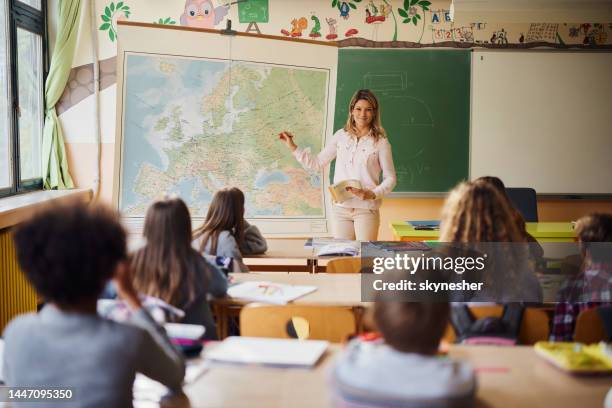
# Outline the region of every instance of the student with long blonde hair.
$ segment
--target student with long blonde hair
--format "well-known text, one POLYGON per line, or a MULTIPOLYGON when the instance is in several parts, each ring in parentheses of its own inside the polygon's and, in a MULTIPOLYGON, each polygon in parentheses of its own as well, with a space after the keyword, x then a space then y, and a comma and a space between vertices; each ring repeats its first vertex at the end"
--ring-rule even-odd
POLYGON ((347 180, 357 180, 362 184, 362 189, 346 187, 355 197, 339 203, 334 203, 332 215, 333 238, 344 239, 376 240, 380 222, 379 209, 382 203, 382 197, 392 191, 396 184, 396 176, 390 144, 381 123, 379 102, 370 90, 364 89, 356 92, 350 101, 348 118, 344 128, 337 131, 318 155, 312 155, 308 149, 300 149, 293 141, 294 135, 284 130, 279 136, 303 167, 318 172, 322 171, 332 160, 336 159, 334 178, 334 184, 347 180))
POLYGON ((243 254, 256 254, 265 252, 267 248, 266 241, 255 225, 251 225, 244 219, 245 207, 245 198, 243 193, 239 188, 223 188, 216 192, 209 207, 206 218, 202 226, 195 230, 193 236, 195 246, 204 254, 232 258, 235 264, 235 270, 247 272, 248 268, 243 261, 243 254))
POLYGON ((486 284, 495 288, 503 293, 493 293, 501 297, 500 302, 503 298, 522 293, 524 298, 533 301, 541 298, 541 291, 530 264, 529 250, 524 233, 516 221, 515 212, 510 203, 493 185, 485 180, 461 183, 451 191, 443 208, 439 241, 465 244, 476 250, 480 243, 495 243, 496 245, 480 245, 482 247, 495 252, 494 256, 490 256, 488 261, 489 265, 486 284))
POLYGON ((215 297, 225 296, 227 289, 227 280, 221 271, 206 261, 191 245, 192 230, 189 210, 183 201, 177 197, 154 202, 147 211, 143 234, 147 244, 130 257, 134 287, 141 293, 159 298, 172 305, 185 311, 185 316, 181 323, 200 324, 206 326, 205 339, 217 339, 216 328, 207 299, 209 294, 215 297))

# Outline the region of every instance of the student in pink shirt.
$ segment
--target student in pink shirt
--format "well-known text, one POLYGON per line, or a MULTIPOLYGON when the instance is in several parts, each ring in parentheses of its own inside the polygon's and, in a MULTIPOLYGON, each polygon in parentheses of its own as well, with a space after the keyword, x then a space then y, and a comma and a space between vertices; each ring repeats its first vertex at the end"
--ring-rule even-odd
POLYGON ((379 209, 384 195, 392 191, 396 184, 396 176, 390 144, 381 123, 379 105, 376 96, 369 90, 358 90, 350 101, 348 118, 345 127, 337 131, 318 155, 312 155, 308 149, 301 149, 293 141, 294 136, 286 131, 280 132, 279 137, 293 153, 294 157, 306 168, 318 172, 322 171, 332 160, 336 159, 334 178, 334 184, 346 180, 360 180, 363 189, 346 187, 354 196, 353 198, 333 205, 332 222, 334 239, 376 240, 380 222, 379 209))

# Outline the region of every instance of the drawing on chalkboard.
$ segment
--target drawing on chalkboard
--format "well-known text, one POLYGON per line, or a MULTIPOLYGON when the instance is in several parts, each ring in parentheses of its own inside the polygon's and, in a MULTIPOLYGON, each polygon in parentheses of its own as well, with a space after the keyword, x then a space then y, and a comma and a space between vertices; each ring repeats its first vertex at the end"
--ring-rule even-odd
POLYGON ((268 0, 250 0, 238 2, 238 14, 240 23, 254 23, 256 28, 258 23, 267 23, 269 20, 269 9, 268 0))
POLYGON ((406 114, 402 116, 402 126, 423 126, 434 127, 434 121, 431 109, 423 100, 406 94, 409 87, 408 72, 381 72, 379 73, 366 73, 363 78, 363 88, 372 90, 376 93, 392 99, 394 104, 398 106, 402 106, 406 114))
POLYGON ((419 149, 413 154, 406 158, 406 164, 402 163, 396 166, 396 174, 401 177, 410 185, 414 185, 417 179, 421 176, 428 173, 431 169, 431 165, 427 164, 424 158, 425 152, 425 147, 419 149))
MULTIPOLYGON (((363 77, 363 87, 374 91, 380 98, 386 102, 385 112, 393 111, 402 114, 394 116, 400 121, 396 129, 408 135, 416 133, 411 128, 421 131, 425 128, 434 128, 435 124, 432 111, 425 101, 409 94, 410 84, 408 72, 390 72, 366 73, 363 77)), ((425 147, 420 147, 406 159, 406 164, 400 162, 396 167, 396 172, 409 186, 413 186, 420 179, 431 170, 431 166, 422 157, 425 152, 425 147)), ((396 133, 395 137, 402 137, 396 133)))

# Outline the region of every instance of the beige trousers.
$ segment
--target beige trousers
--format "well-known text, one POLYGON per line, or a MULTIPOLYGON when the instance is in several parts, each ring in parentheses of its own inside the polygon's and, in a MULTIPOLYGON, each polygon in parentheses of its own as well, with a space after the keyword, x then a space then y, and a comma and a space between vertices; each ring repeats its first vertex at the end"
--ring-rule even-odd
POLYGON ((333 204, 332 215, 332 225, 334 238, 339 239, 347 239, 365 241, 372 241, 377 239, 380 222, 379 210, 375 210, 356 208, 344 208, 333 204))

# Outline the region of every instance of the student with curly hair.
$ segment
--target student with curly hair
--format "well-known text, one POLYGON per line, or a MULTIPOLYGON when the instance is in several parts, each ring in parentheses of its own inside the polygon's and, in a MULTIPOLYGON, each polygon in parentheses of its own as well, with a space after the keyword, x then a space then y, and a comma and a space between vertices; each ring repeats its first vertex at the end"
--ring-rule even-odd
POLYGON ((207 298, 209 294, 216 298, 225 296, 227 289, 227 280, 221 271, 206 261, 191 245, 192 231, 190 214, 186 204, 179 198, 170 198, 153 203, 146 213, 143 235, 147 244, 130 256, 134 287, 141 293, 159 298, 171 305, 183 310, 186 314, 180 323, 199 324, 206 327, 205 339, 217 339, 216 327, 207 298))
POLYGON ((515 208, 506 191, 505 185, 500 178, 493 176, 482 176, 474 181, 482 181, 490 183, 507 201, 514 213, 515 220, 519 228, 525 239, 529 244, 530 251, 533 257, 540 258, 543 256, 544 252, 542 247, 532 235, 527 232, 525 221, 521 213, 515 208))
POLYGON ((499 322, 490 322, 490 329, 481 329, 480 322, 476 322, 466 305, 455 304, 452 309, 451 319, 459 339, 487 336, 505 338, 515 341, 519 331, 523 310, 522 302, 541 302, 542 298, 541 288, 536 277, 525 236, 516 220, 515 212, 510 203, 489 181, 477 180, 472 182, 461 183, 451 191, 443 207, 440 234, 440 241, 458 245, 462 250, 475 252, 486 258, 484 270, 461 275, 461 279, 470 279, 484 283, 484 289, 465 300, 483 302, 508 303, 504 308, 504 313, 499 322))
MULTIPOLYGON (((21 268, 38 293, 47 303, 38 314, 31 313, 14 318, 4 331, 5 345, 3 373, 6 384, 12 386, 73 388, 75 407, 132 407, 132 390, 135 374, 139 372, 165 385, 175 392, 180 390, 186 367, 181 355, 171 344, 162 328, 157 325, 142 305, 131 283, 129 269, 126 259, 126 236, 116 213, 98 205, 88 206, 82 203, 58 204, 47 208, 19 226, 14 235, 18 260, 21 268), (133 311, 132 324, 122 324, 99 317, 96 308, 97 300, 107 281, 113 277, 119 295, 133 311)), ((39 407, 57 406, 57 401, 44 401, 33 404, 39 407)))

